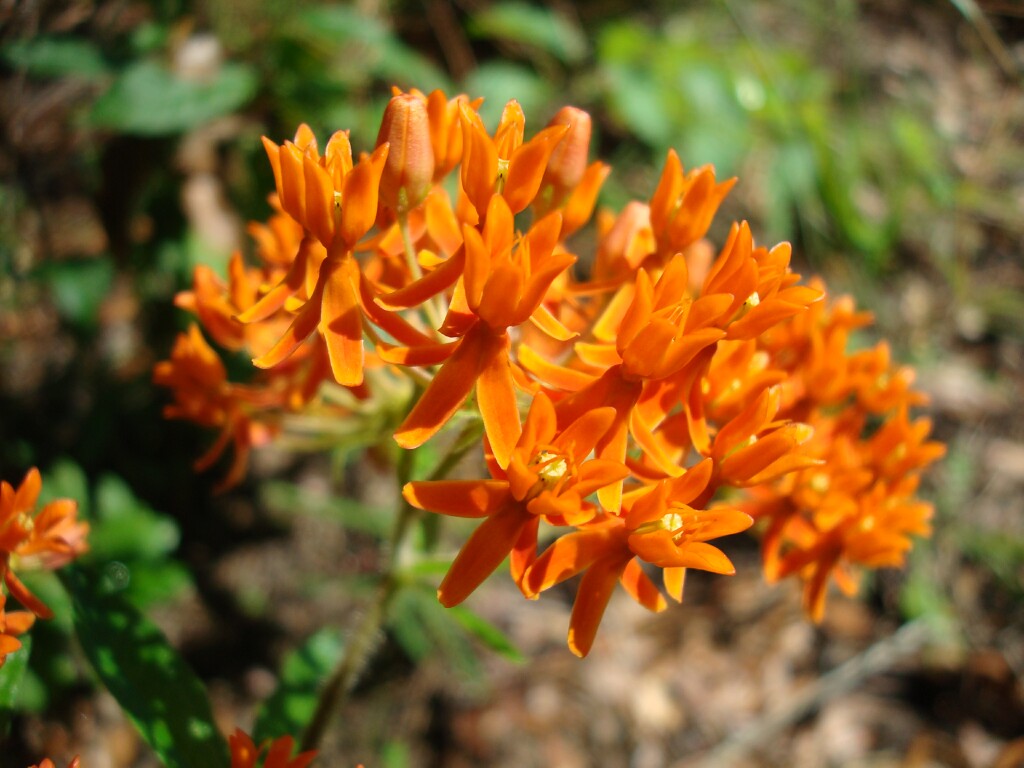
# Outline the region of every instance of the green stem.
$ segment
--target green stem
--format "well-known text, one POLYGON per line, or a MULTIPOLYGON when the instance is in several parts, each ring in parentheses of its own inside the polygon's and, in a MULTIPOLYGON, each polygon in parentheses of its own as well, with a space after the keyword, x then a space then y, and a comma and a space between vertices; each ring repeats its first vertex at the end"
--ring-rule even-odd
POLYGON ((302 751, 318 748, 328 725, 337 710, 357 683, 361 673, 380 645, 382 634, 381 630, 388 606, 396 591, 396 582, 386 576, 379 588, 378 594, 352 636, 338 665, 332 673, 320 694, 314 714, 302 737, 301 746, 302 751))
MULTIPOLYGON (((330 722, 359 680, 361 673, 377 651, 383 639, 382 630, 390 604, 401 583, 399 576, 403 550, 408 534, 421 512, 403 499, 389 542, 387 568, 381 579, 376 596, 346 645, 343 655, 321 691, 316 708, 301 740, 301 750, 317 749, 330 722)), ((474 445, 478 445, 482 430, 479 420, 472 420, 462 431, 450 450, 428 477, 431 481, 441 479, 447 475, 474 445)), ((402 451, 396 473, 401 487, 410 479, 413 467, 414 451, 402 451)))
MULTIPOLYGON (((405 258, 412 280, 416 280, 423 276, 421 271, 412 237, 407 213, 401 211, 398 215, 398 221, 403 243, 405 258)), ((442 313, 435 297, 430 297, 421 307, 425 315, 427 322, 432 329, 438 329, 442 323, 442 313)))

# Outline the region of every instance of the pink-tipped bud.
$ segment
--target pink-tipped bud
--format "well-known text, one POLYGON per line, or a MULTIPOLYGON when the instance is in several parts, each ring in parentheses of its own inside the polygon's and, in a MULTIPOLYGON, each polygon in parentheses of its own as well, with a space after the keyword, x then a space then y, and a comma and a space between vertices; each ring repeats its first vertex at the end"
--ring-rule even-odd
POLYGON ((380 199, 383 205, 399 213, 403 213, 419 205, 430 190, 434 172, 434 154, 431 142, 430 126, 427 109, 423 99, 411 94, 398 94, 391 99, 385 111, 377 138, 376 147, 389 142, 390 147, 380 186, 380 199))
POLYGON ((549 123, 549 126, 568 125, 570 130, 553 151, 549 160, 542 184, 543 186, 552 185, 556 199, 560 198, 575 188, 582 179, 587 167, 592 124, 591 117, 587 112, 573 106, 565 106, 559 110, 549 123))

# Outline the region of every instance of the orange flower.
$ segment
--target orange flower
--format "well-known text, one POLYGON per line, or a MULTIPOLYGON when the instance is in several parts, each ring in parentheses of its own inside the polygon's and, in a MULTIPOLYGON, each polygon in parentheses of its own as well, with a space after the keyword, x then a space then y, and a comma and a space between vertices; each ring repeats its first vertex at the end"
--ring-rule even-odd
POLYGON ((796 515, 787 517, 779 536, 788 544, 785 554, 779 557, 775 578, 782 578, 797 573, 804 582, 804 607, 807 614, 817 623, 824 617, 826 587, 830 577, 834 577, 841 588, 849 595, 857 592, 854 568, 898 567, 903 565, 906 553, 912 546, 911 535, 921 536, 930 534, 931 505, 913 498, 917 483, 917 478, 909 478, 904 483, 892 486, 880 481, 855 499, 856 506, 827 528, 827 518, 823 520, 796 515))
MULTIPOLYGON (((49 758, 45 758, 37 765, 30 766, 30 768, 55 768, 54 763, 49 758)), ((80 759, 77 755, 68 765, 68 768, 80 768, 80 759)))
POLYGON ((749 406, 720 428, 706 453, 715 461, 715 473, 720 482, 739 487, 762 484, 788 473, 822 463, 818 459, 797 449, 812 437, 814 428, 799 422, 776 422, 781 396, 777 387, 765 389, 749 406))
MULTIPOLYGON (((77 502, 69 499, 59 499, 46 504, 37 514, 35 510, 42 485, 39 471, 32 467, 17 490, 4 480, 0 485, 0 577, 9 592, 27 609, 40 618, 52 618, 52 612, 41 600, 28 590, 15 573, 15 569, 28 568, 57 569, 87 550, 86 538, 89 528, 88 524, 77 519, 77 502)), ((0 631, 11 634, 22 634, 31 624, 31 619, 18 613, 7 614, 0 631)), ((8 639, 4 644, 8 647, 12 644, 8 639)))
POLYGON ((614 219, 606 222, 606 227, 600 239, 596 256, 593 276, 596 281, 609 281, 616 285, 634 275, 648 257, 656 251, 656 244, 651 226, 650 208, 647 204, 631 200, 614 219))
POLYGON ((712 461, 705 460, 677 478, 626 494, 623 516, 605 515, 571 533, 561 536, 530 566, 524 577, 525 592, 536 594, 584 571, 571 615, 568 643, 572 652, 581 657, 589 653, 600 622, 616 582, 620 582, 636 601, 654 612, 664 610, 666 603, 661 593, 638 563, 638 559, 665 570, 665 583, 672 598, 681 600, 685 569, 693 568, 726 574, 735 573, 732 564, 722 552, 706 541, 748 529, 753 519, 738 510, 723 508, 708 510, 692 508, 689 504, 705 492, 712 475, 712 461))
POLYGON ((586 111, 570 106, 565 106, 559 110, 548 124, 550 126, 564 125, 569 127, 568 132, 560 143, 553 150, 542 179, 542 185, 551 185, 553 199, 559 200, 578 186, 583 179, 588 163, 588 158, 591 135, 591 117, 586 111))
POLYGON ((578 525, 592 518, 597 510, 585 500, 594 491, 624 478, 629 473, 623 465, 598 459, 586 460, 599 436, 606 430, 615 414, 608 408, 594 409, 558 433, 554 408, 545 394, 539 393, 533 401, 520 438, 513 451, 506 471, 493 467, 494 480, 411 482, 402 490, 406 500, 416 508, 459 517, 486 518, 459 552, 438 591, 439 600, 448 607, 461 603, 511 553, 514 579, 519 582, 536 553, 538 524, 542 518, 559 525, 578 525))
POLYGON ((259 289, 268 279, 275 281, 281 277, 278 270, 247 268, 240 253, 235 252, 228 263, 228 282, 221 280, 212 269, 203 265, 198 265, 193 273, 193 290, 180 292, 175 298, 175 305, 196 314, 200 322, 217 344, 231 351, 247 350, 261 354, 271 347, 290 322, 284 313, 275 316, 275 322, 256 325, 245 325, 236 318, 256 303, 259 289))
POLYGON ((5 663, 7 655, 18 650, 22 644, 17 638, 29 630, 34 623, 36 616, 28 611, 5 612, 6 595, 0 592, 0 668, 5 663))
POLYGON ((235 454, 228 472, 217 488, 222 490, 240 482, 244 474, 251 448, 267 441, 276 429, 273 423, 254 418, 254 414, 263 409, 283 406, 287 391, 261 391, 230 383, 223 363, 203 337, 197 325, 192 324, 187 334, 179 334, 169 359, 154 366, 153 383, 171 388, 176 403, 164 406, 164 417, 174 419, 185 419, 206 427, 220 429, 219 435, 206 453, 195 464, 197 471, 209 468, 221 457, 229 444, 233 444, 235 454))
POLYGON ((782 243, 769 250, 762 247, 755 248, 749 226, 745 222, 733 225, 729 238, 719 257, 713 264, 703 284, 702 294, 732 294, 732 304, 720 315, 728 324, 728 337, 732 339, 754 338, 788 317, 798 314, 823 298, 823 292, 813 287, 796 285, 801 276, 789 271, 791 248, 788 243, 782 243))
POLYGON ((650 200, 652 227, 657 240, 659 253, 666 255, 677 253, 704 237, 719 206, 737 180, 734 178, 722 183, 716 183, 714 168, 708 165, 685 174, 676 152, 670 148, 658 186, 650 200))
MULTIPOLYGON (((622 312, 613 301, 605 315, 622 314, 617 324, 606 318, 597 320, 593 333, 601 343, 577 343, 574 348, 581 360, 595 371, 604 370, 600 376, 589 378, 590 382, 560 402, 558 408, 560 421, 570 422, 592 408, 607 405, 615 409, 616 418, 597 446, 598 456, 621 463, 625 461, 634 411, 644 394, 646 385, 679 376, 685 381, 692 377, 688 367, 698 354, 724 336, 724 331, 712 326, 730 296, 706 296, 694 301, 686 293, 686 266, 682 256, 676 256, 654 284, 646 270, 638 270, 631 302, 622 312)), ((582 373, 545 364, 534 356, 521 356, 521 362, 530 372, 549 383, 571 385, 582 373)), ((601 503, 610 511, 618 511, 622 484, 604 489, 600 496, 601 503)), ((644 442, 649 425, 637 423, 632 432, 633 438, 644 442)))
POLYGON ((478 404, 489 440, 500 465, 506 467, 521 430, 518 415, 508 329, 532 320, 546 332, 571 336, 554 318, 545 314, 540 305, 552 281, 573 263, 575 256, 554 251, 561 221, 557 211, 538 222, 515 243, 512 211, 501 196, 491 197, 483 233, 464 225, 464 266, 461 282, 465 312, 458 312, 454 301, 442 331, 460 338, 454 343, 421 345, 413 348, 380 348, 380 355, 387 361, 406 365, 443 364, 394 437, 403 448, 417 448, 437 432, 463 404, 475 386, 478 404))
POLYGON ((527 142, 523 143, 524 116, 517 102, 513 100, 507 104, 494 137, 489 136, 479 115, 464 104, 460 111, 463 133, 463 159, 461 173, 462 188, 478 216, 483 216, 488 210, 492 195, 501 195, 513 214, 519 213, 531 204, 539 191, 549 160, 556 146, 569 131, 569 125, 554 125, 543 130, 527 142))
POLYGON ((813 427, 815 435, 800 448, 804 455, 818 459, 817 464, 788 475, 769 486, 754 488, 745 509, 768 522, 762 545, 765 575, 770 581, 794 574, 804 581, 804 605, 810 617, 819 622, 823 616, 827 584, 832 577, 848 594, 857 591, 856 569, 901 565, 912 535, 927 535, 931 506, 915 498, 919 471, 945 453, 942 444, 927 440, 931 425, 927 420, 909 421, 908 406, 923 401, 923 396, 909 388, 913 375, 906 369, 893 369, 886 344, 851 354, 846 351, 849 331, 870 323, 870 315, 856 312, 851 300, 842 297, 829 308, 821 304, 778 325, 755 342, 787 377, 777 388, 781 395, 778 416, 795 416, 813 427), (880 421, 878 428, 868 429, 870 421, 880 421))
POLYGON ((307 751, 293 757, 294 739, 290 736, 283 736, 272 741, 268 740, 257 748, 251 737, 240 729, 236 729, 229 739, 229 745, 231 753, 231 768, 255 768, 260 757, 265 753, 263 768, 307 768, 317 756, 316 750, 307 751))
POLYGON ((384 144, 353 166, 347 134, 339 131, 332 136, 323 157, 319 156, 312 134, 301 128, 294 141, 279 147, 265 138, 264 143, 273 167, 282 208, 306 228, 306 240, 315 239, 328 251, 325 259, 317 261, 311 244, 301 246, 293 264, 281 282, 238 318, 246 323, 262 321, 280 309, 291 296, 301 300, 294 320, 279 341, 268 351, 253 361, 259 368, 272 368, 287 358, 315 331, 324 338, 335 381, 351 387, 362 383, 364 363, 363 328, 364 316, 403 343, 414 344, 430 341, 402 319, 375 304, 373 293, 352 253, 359 240, 371 229, 377 216, 379 187, 390 145, 384 144), (300 299, 306 286, 313 285, 305 301, 300 299))
POLYGON ((580 228, 590 219, 600 189, 611 170, 609 166, 599 161, 587 165, 591 134, 591 118, 588 113, 575 107, 568 106, 560 109, 548 124, 549 128, 561 125, 569 127, 568 133, 555 147, 548 161, 542 180, 540 193, 534 202, 536 215, 541 216, 557 208, 561 208, 563 216, 562 227, 562 238, 566 238, 580 228))

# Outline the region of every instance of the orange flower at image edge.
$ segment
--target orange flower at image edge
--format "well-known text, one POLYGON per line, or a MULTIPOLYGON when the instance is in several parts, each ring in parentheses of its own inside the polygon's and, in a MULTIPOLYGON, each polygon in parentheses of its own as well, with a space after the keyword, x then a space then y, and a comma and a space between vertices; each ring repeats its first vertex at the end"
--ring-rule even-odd
POLYGON ((0 590, 0 666, 7 655, 22 646, 17 637, 29 630, 36 619, 50 619, 54 613, 23 584, 16 571, 39 569, 54 570, 68 563, 87 549, 85 538, 90 527, 77 519, 77 502, 69 499, 60 499, 50 502, 36 513, 36 508, 42 485, 40 473, 33 467, 17 489, 5 481, 0 482, 0 580, 7 594, 0 590), (27 611, 6 611, 7 596, 13 596, 27 611))
POLYGON ((228 738, 231 754, 231 768, 255 768, 261 755, 266 754, 261 768, 307 768, 316 757, 316 751, 308 751, 291 758, 295 742, 291 736, 283 736, 275 740, 266 742, 257 747, 250 736, 239 728, 228 738))

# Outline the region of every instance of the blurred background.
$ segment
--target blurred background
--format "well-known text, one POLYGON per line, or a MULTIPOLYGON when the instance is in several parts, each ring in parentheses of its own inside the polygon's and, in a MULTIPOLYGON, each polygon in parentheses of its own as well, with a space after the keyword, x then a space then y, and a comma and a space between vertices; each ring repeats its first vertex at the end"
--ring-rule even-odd
MULTIPOLYGON (((668 147, 676 147, 686 168, 713 162, 720 177, 740 176, 711 233, 718 242, 732 219, 749 219, 759 242, 793 241, 802 272, 824 274, 833 292, 849 292, 878 318, 864 342, 887 336, 900 358, 915 365, 948 457, 928 475, 924 494, 936 504, 935 536, 916 547, 907 570, 873 575, 856 601, 833 596, 822 627, 804 621, 795 584, 764 585, 753 540, 731 542, 739 576, 689 580, 685 605, 654 617, 624 599, 614 599, 592 655, 581 663, 564 648, 571 589, 530 604, 499 578, 469 603, 512 640, 497 653, 458 628, 426 591, 405 601, 318 766, 420 766, 1024 766, 1024 96, 1024 5, 1018 0, 721 0, 705 2, 382 0, 332 4, 298 0, 0 0, 0 477, 13 482, 37 464, 49 495, 78 497, 94 528, 92 562, 125 568, 130 598, 152 616, 209 685, 222 728, 251 725, 255 704, 273 691, 282 659, 314 677, 337 656, 340 629, 353 625, 365 600, 387 520, 365 512, 385 474, 347 443, 308 456, 275 449, 259 454, 244 486, 215 497, 216 472, 196 475, 190 467, 213 436, 160 417, 165 395, 150 383, 150 372, 188 320, 171 302, 198 263, 222 268, 233 249, 251 250, 245 222, 267 218, 272 181, 259 136, 284 140, 306 121, 320 137, 350 127, 356 149, 371 148, 391 85, 487 97, 480 112, 492 128, 506 99, 518 98, 533 132, 568 102, 594 115, 596 155, 614 165, 600 202, 613 209, 652 192, 668 147)), ((156 765, 112 699, 96 690, 70 638, 58 584, 41 577, 31 585, 57 609, 58 619, 36 626, 29 674, 10 713, 12 726, 0 763, 18 768, 40 757, 82 755, 85 768, 156 765)))

